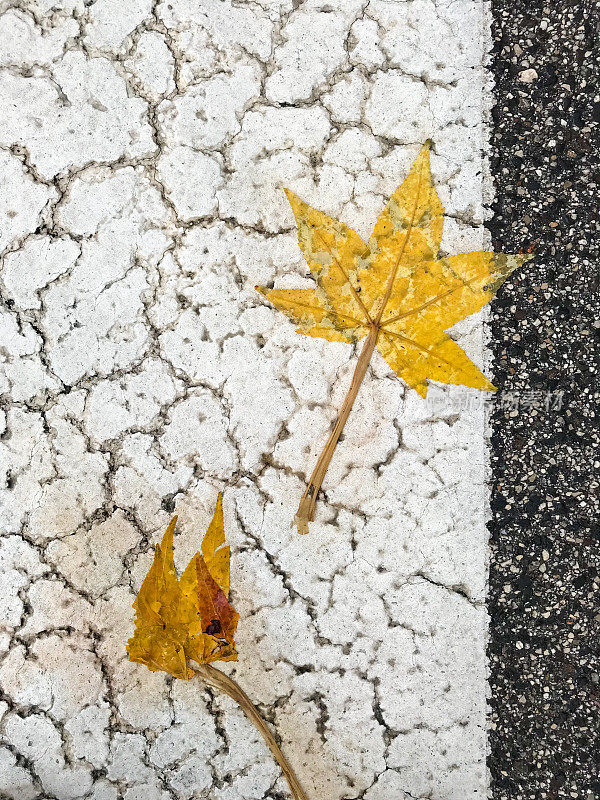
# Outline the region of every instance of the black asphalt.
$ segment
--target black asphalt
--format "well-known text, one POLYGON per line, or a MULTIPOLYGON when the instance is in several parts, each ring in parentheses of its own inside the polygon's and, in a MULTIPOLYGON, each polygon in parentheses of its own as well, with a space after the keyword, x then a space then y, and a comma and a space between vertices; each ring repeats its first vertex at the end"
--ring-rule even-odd
POLYGON ((509 251, 533 249, 536 257, 511 278, 492 305, 492 332, 497 394, 492 417, 492 496, 490 598, 491 631, 489 645, 491 693, 490 767, 493 800, 600 798, 600 429, 599 254, 600 112, 599 3, 570 0, 496 0, 492 3, 494 44, 492 67, 496 79, 492 142, 496 195, 490 227, 495 249, 509 251))

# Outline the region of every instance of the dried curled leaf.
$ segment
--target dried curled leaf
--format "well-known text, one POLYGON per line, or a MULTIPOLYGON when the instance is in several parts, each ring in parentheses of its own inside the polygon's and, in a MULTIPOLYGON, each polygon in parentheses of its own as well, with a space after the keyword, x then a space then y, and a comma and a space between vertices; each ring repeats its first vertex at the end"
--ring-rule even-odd
POLYGON ((392 369, 424 398, 427 393, 427 381, 431 380, 489 390, 495 388, 444 331, 461 319, 481 309, 513 270, 532 256, 488 252, 474 252, 438 259, 444 210, 431 180, 429 163, 430 147, 429 141, 422 149, 405 180, 393 195, 379 217, 368 243, 364 243, 353 229, 308 205, 290 191, 286 193, 297 221, 299 244, 316 282, 315 289, 292 290, 257 288, 271 303, 293 320, 299 333, 335 341, 354 342, 366 337, 373 328, 377 334, 376 346, 392 369))
POLYGON ((188 664, 189 659, 205 664, 220 660, 224 661, 237 660, 234 637, 239 616, 228 602, 230 562, 230 548, 225 544, 222 504, 222 495, 219 494, 214 515, 201 546, 202 553, 195 554, 178 580, 173 557, 173 538, 177 517, 172 518, 160 544, 156 547, 154 560, 133 605, 136 615, 134 636, 126 643, 129 660, 144 664, 152 671, 163 670, 176 677, 188 680, 195 674, 188 664))

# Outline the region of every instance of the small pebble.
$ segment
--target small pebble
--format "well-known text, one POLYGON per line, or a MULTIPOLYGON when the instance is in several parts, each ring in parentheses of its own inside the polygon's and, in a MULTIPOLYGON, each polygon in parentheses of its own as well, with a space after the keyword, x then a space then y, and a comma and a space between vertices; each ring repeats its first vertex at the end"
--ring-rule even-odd
POLYGON ((519 81, 523 83, 531 83, 538 78, 538 74, 535 69, 531 68, 526 69, 519 73, 519 81))

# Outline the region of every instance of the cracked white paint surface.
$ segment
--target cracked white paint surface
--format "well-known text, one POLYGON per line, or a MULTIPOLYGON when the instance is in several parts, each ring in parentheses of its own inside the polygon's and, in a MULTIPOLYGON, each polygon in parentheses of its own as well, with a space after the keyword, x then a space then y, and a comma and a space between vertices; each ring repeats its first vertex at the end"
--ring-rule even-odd
MULTIPOLYGON (((302 337, 252 290, 255 284, 306 285, 306 275, 283 185, 366 234, 427 136, 436 142, 431 166, 448 214, 443 245, 450 253, 481 248, 486 182, 481 150, 485 141, 487 20, 482 0, 163 0, 20 0, 0 4, 0 246, 2 253, 0 457, 4 484, 0 506, 2 584, 0 797, 15 800, 189 800, 247 800, 288 796, 278 769, 246 720, 228 699, 127 662, 124 645, 133 628, 131 604, 173 508, 181 515, 175 555, 180 565, 197 549, 221 487, 224 491, 234 602, 241 616, 235 674, 274 725, 312 800, 467 799, 485 796, 485 431, 482 407, 457 388, 437 388, 435 404, 406 391, 377 353, 324 484, 326 495, 308 537, 298 538, 290 524, 305 482, 346 391, 354 361, 352 347, 302 337)), ((481 321, 469 320, 455 333, 475 360, 483 361, 481 321)))

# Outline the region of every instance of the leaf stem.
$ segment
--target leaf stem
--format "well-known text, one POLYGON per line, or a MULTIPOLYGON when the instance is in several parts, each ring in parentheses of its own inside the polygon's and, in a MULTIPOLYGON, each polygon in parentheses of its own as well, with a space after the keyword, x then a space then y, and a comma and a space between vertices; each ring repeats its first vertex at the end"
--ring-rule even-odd
POLYGON ((332 431, 316 464, 305 491, 300 502, 295 519, 299 534, 308 534, 308 523, 314 519, 315 508, 318 495, 325 475, 339 439, 350 413, 365 375, 378 339, 380 329, 377 325, 372 325, 358 360, 349 389, 332 431))
POLYGON ((308 800, 293 769, 285 757, 269 728, 250 699, 237 683, 229 676, 209 664, 189 664, 192 668, 207 684, 224 692, 236 702, 259 732, 263 738, 280 767, 287 781, 294 800, 308 800))

